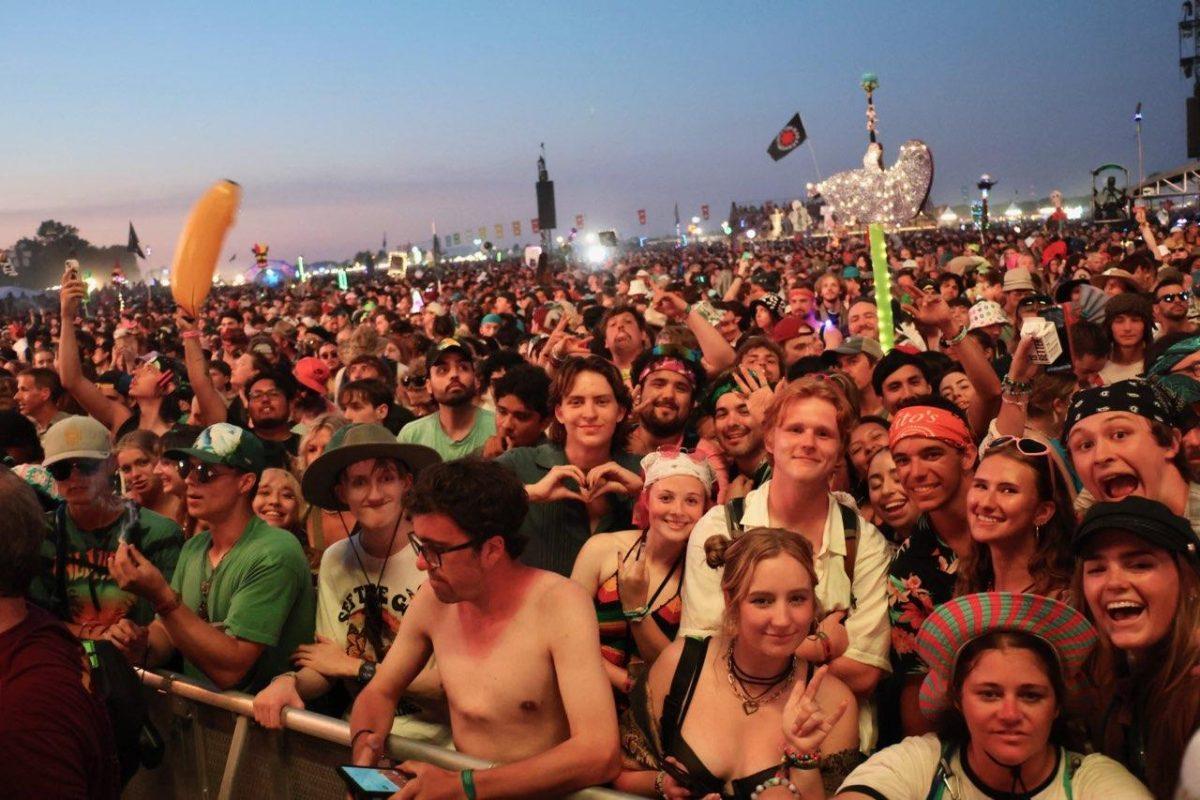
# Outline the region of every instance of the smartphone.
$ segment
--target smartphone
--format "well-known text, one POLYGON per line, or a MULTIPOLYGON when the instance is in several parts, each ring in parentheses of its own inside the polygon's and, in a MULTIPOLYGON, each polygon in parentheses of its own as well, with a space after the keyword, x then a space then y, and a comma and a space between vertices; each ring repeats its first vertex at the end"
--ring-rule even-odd
POLYGON ((1038 310, 1038 316, 1053 323, 1061 348, 1061 354, 1050 364, 1045 367, 1045 371, 1049 374, 1055 374, 1068 373, 1072 371, 1072 363, 1069 338, 1064 312, 1061 306, 1052 306, 1038 310))
POLYGON ((65 263, 70 279, 78 279, 79 275, 79 262, 75 259, 68 259, 65 263))
POLYGON ((359 800, 369 800, 375 798, 387 798, 402 788, 408 780, 407 776, 393 769, 385 769, 348 765, 343 765, 336 768, 339 775, 345 783, 350 793, 359 800))

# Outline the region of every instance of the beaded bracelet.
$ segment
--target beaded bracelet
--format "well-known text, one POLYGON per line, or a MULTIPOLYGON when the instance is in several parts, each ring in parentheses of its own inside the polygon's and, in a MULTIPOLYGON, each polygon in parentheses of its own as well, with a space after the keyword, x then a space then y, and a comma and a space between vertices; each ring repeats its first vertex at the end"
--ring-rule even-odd
POLYGON ((1001 381, 1002 392, 1016 396, 1032 394, 1033 388, 1032 382, 1016 381, 1012 380, 1006 375, 1001 381))
POLYGON ((666 772, 660 770, 655 777, 654 785, 655 797, 665 798, 665 786, 666 772))
POLYGON ((785 747, 782 758, 782 767, 800 770, 811 770, 818 769, 820 765, 820 753, 816 751, 801 753, 789 747, 785 747))
POLYGON ((778 775, 768 779, 757 785, 750 795, 751 800, 758 800, 759 795, 767 789, 776 786, 784 787, 796 798, 801 797, 800 793, 796 786, 785 778, 778 775))

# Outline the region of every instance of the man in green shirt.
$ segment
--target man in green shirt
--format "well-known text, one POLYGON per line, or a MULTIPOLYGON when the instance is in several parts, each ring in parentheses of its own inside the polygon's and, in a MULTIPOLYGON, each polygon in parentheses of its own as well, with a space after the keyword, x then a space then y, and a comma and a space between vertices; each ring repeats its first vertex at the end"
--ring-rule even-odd
POLYGON ((109 561, 123 539, 135 545, 164 576, 171 577, 184 542, 180 527, 173 521, 119 496, 114 488, 116 463, 111 451, 109 429, 92 417, 70 416, 52 425, 43 436, 44 465, 54 478, 56 491, 65 501, 47 516, 47 534, 41 545, 42 570, 31 591, 34 601, 58 615, 78 637, 99 639, 107 638, 108 629, 124 617, 144 626, 153 619, 153 608, 147 601, 119 587, 109 570, 109 561))
POLYGON ((481 448, 496 432, 494 412, 474 405, 478 385, 472 353, 465 345, 453 338, 444 338, 431 347, 426 356, 430 391, 438 406, 437 413, 428 415, 406 424, 397 437, 400 443, 422 445, 433 449, 446 461, 464 457, 481 448))
POLYGON ((122 543, 112 562, 111 571, 121 587, 152 602, 158 618, 147 628, 124 620, 112 638, 134 663, 145 657, 150 665, 162 664, 177 649, 185 658, 185 675, 206 678, 222 689, 236 688, 255 692, 289 667, 289 658, 300 644, 312 642, 315 614, 315 601, 308 564, 298 540, 292 534, 270 526, 253 514, 251 503, 264 462, 263 444, 246 430, 225 422, 208 427, 190 448, 168 451, 167 456, 186 460, 187 511, 208 529, 186 541, 171 583, 134 546, 122 543))

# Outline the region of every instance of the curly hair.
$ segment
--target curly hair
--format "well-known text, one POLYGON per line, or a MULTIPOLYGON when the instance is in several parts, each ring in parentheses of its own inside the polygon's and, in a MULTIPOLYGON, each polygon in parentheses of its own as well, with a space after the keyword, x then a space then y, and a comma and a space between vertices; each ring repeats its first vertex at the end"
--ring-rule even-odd
POLYGON ((502 538, 506 552, 515 559, 522 553, 527 540, 520 530, 528 511, 529 502, 525 488, 513 472, 498 463, 475 458, 465 458, 434 465, 422 471, 406 498, 406 509, 411 516, 438 514, 447 516, 467 535, 477 549, 490 539, 498 536, 502 538))

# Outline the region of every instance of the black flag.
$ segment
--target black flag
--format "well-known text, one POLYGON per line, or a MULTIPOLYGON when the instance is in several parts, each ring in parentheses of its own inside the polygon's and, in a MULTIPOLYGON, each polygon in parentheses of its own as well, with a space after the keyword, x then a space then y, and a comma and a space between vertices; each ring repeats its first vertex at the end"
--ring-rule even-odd
POLYGON ((141 249, 139 240, 131 221, 130 223, 127 248, 127 252, 134 254, 140 258, 145 259, 146 255, 141 249))
POLYGON ((767 153, 776 161, 782 159, 806 140, 807 136, 799 114, 795 113, 768 146, 767 153))

